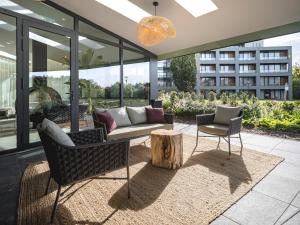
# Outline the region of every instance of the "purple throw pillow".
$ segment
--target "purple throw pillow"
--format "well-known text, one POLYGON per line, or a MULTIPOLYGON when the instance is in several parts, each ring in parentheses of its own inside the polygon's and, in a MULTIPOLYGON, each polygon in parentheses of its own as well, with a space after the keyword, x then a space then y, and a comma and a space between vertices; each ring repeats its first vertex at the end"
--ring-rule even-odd
POLYGON ((148 123, 164 123, 166 122, 164 118, 164 112, 162 108, 150 108, 146 107, 145 110, 146 110, 147 120, 148 123))
POLYGON ((109 133, 116 128, 117 128, 117 126, 116 122, 112 116, 108 111, 103 111, 105 112, 96 112, 96 115, 97 121, 105 124, 107 133, 109 133))

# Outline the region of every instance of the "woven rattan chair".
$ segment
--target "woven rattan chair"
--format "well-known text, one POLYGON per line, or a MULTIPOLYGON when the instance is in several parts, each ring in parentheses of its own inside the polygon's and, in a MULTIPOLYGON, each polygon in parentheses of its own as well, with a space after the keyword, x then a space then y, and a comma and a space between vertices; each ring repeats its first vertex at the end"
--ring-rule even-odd
POLYGON ((196 115, 197 130, 197 134, 196 145, 192 154, 194 153, 198 145, 198 138, 201 137, 206 137, 217 136, 219 139, 217 147, 218 150, 220 147, 221 138, 222 138, 228 143, 229 153, 229 158, 231 155, 231 138, 239 138, 241 146, 240 151, 241 155, 242 153, 243 145, 240 132, 241 131, 243 114, 242 108, 238 116, 239 117, 231 118, 228 125, 214 123, 215 113, 211 114, 196 115), (199 135, 199 131, 203 133, 207 134, 210 136, 203 135, 199 135), (239 135, 237 136, 232 136, 234 135, 239 135))
POLYGON ((50 175, 47 184, 45 195, 48 193, 49 185, 51 178, 58 184, 58 189, 51 216, 51 224, 53 221, 58 201, 61 194, 61 186, 74 185, 76 182, 91 178, 104 179, 126 179, 128 186, 128 198, 130 197, 129 168, 128 160, 129 144, 128 140, 105 142, 103 138, 104 134, 102 129, 95 129, 77 132, 68 134, 76 146, 66 146, 59 144, 50 137, 47 133, 41 130, 38 125, 38 130, 48 162, 50 170, 50 175), (123 167, 127 167, 127 177, 98 177, 108 172, 123 167))

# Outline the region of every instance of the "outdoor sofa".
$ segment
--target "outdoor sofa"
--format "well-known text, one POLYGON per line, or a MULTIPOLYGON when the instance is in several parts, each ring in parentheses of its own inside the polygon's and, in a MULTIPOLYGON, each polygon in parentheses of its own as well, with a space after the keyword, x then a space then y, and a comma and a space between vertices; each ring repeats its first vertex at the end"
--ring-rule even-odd
MULTIPOLYGON (((122 108, 104 109, 95 109, 93 116, 94 124, 95 128, 102 128, 104 131, 104 136, 106 140, 132 139, 136 138, 150 135, 151 131, 158 129, 173 129, 174 115, 170 114, 164 113, 163 117, 164 117, 162 121, 158 122, 154 122, 149 123, 144 107, 120 107, 122 108), (116 114, 123 114, 122 121, 117 122, 117 128, 109 132, 106 127, 105 123, 100 122, 97 118, 97 112, 106 110, 108 111, 118 120, 116 117, 120 116, 116 114)), ((146 107, 151 107, 150 105, 146 107)))

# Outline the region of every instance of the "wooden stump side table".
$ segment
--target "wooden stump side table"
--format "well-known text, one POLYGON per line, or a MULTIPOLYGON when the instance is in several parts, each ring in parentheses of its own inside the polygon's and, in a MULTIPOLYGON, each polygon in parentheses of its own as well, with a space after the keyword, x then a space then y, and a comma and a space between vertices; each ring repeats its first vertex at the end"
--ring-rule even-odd
POLYGON ((173 130, 158 129, 151 132, 151 160, 153 166, 161 167, 171 169, 176 169, 182 166, 183 162, 183 147, 182 132, 173 130))

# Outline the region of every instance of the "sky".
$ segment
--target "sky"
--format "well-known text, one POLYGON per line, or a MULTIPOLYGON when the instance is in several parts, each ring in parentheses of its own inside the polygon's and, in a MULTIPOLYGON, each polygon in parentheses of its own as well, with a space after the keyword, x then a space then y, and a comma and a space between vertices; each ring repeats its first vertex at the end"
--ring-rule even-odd
POLYGON ((268 39, 264 39, 264 46, 292 46, 292 62, 294 66, 296 62, 297 63, 300 64, 300 32, 298 33, 287 35, 281 36, 268 39))

